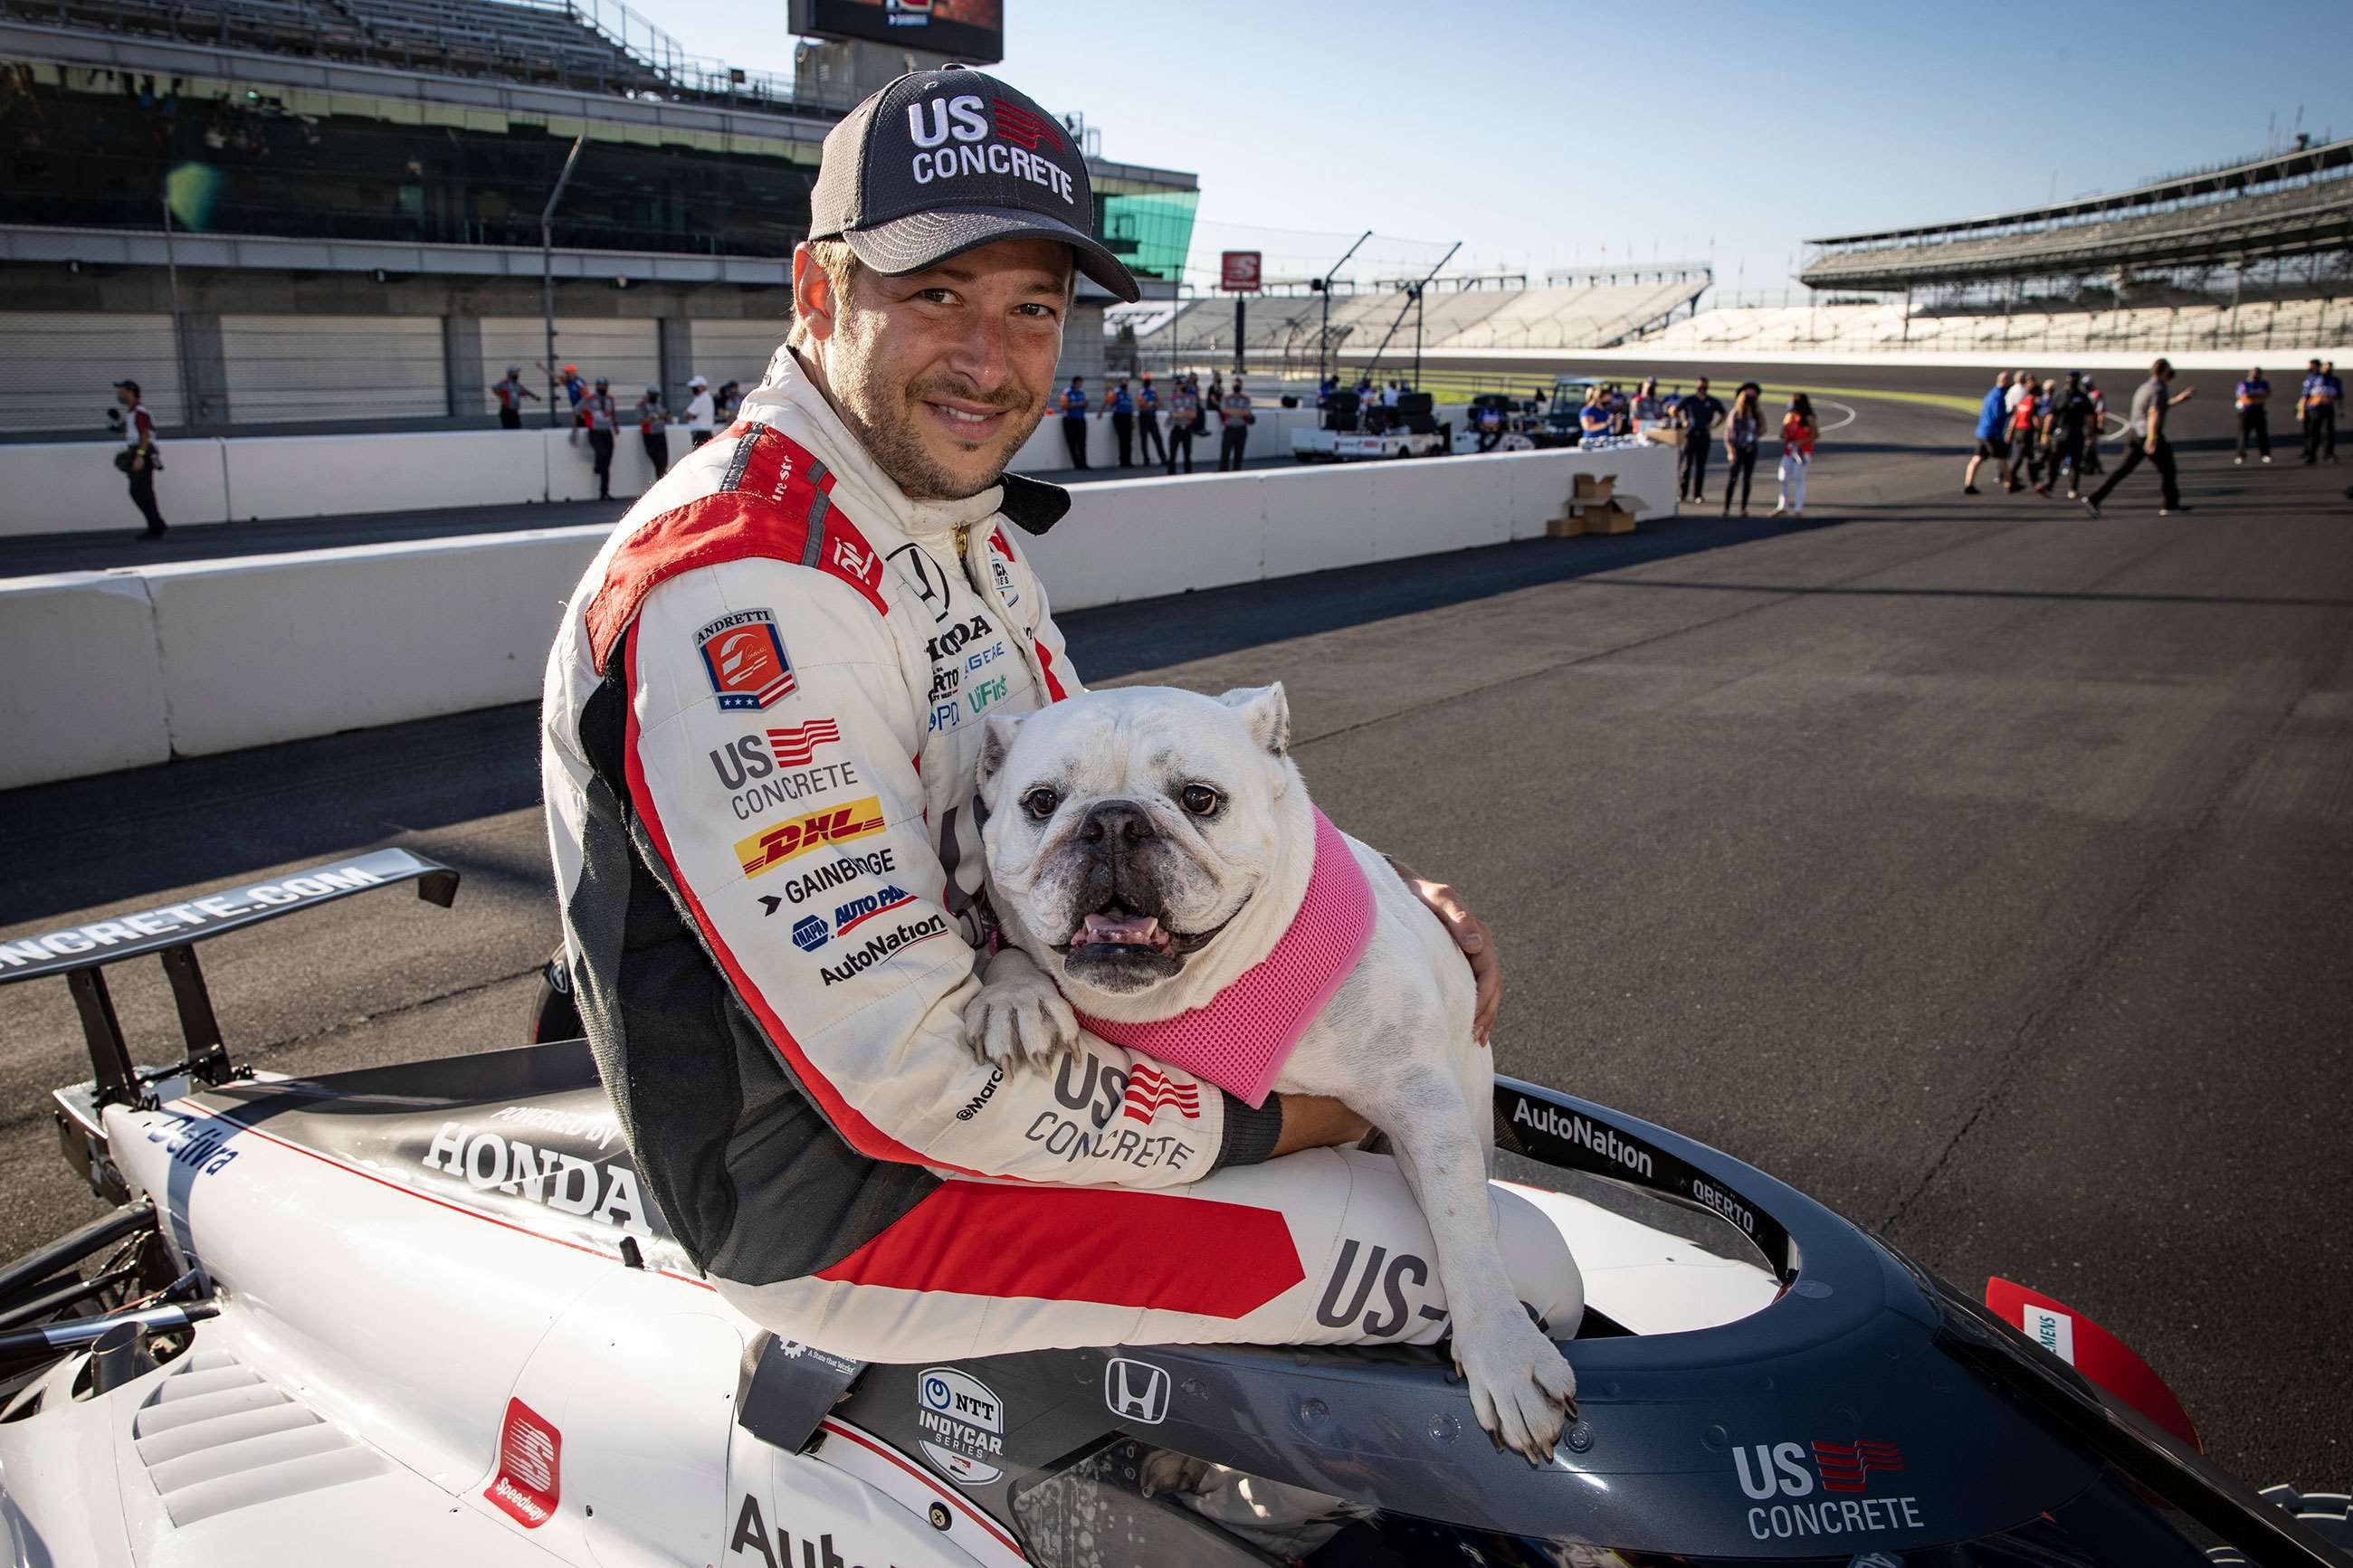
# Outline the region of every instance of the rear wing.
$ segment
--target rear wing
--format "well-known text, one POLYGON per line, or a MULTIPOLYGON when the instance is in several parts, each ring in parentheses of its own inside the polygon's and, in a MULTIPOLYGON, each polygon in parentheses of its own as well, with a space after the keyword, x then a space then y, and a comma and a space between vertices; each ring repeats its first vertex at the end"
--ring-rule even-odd
POLYGON ((388 848, 333 861, 286 877, 249 884, 168 906, 20 939, 0 940, 0 985, 62 975, 73 994, 96 1076, 96 1104, 143 1102, 152 1083, 185 1073, 193 1083, 219 1084, 235 1076, 195 952, 195 942, 364 892, 414 882, 421 898, 445 909, 452 904, 460 880, 458 871, 403 849, 388 848), (171 985, 186 1047, 185 1060, 170 1068, 143 1069, 135 1066, 101 972, 106 965, 159 953, 171 985))

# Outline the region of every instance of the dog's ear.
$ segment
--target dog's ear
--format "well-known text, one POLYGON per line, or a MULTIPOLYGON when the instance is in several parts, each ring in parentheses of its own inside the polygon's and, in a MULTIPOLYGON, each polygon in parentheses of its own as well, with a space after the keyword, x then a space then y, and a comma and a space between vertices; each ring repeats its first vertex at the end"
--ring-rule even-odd
POLYGON ((1262 688, 1234 689, 1223 694, 1219 700, 1240 713, 1259 745, 1277 757, 1287 755, 1290 733, 1290 720, 1286 692, 1280 681, 1262 688))
POLYGON ((987 722, 982 749, 976 763, 976 791, 986 806, 995 806, 995 783, 1012 745, 1023 714, 1000 710, 991 714, 987 722))

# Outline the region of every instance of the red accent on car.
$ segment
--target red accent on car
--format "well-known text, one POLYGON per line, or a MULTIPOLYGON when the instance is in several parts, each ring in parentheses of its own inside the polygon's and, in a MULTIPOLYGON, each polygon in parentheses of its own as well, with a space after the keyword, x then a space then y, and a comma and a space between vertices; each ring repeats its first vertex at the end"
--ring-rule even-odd
POLYGON ((2179 1400, 2148 1364, 2119 1339, 2093 1320, 2063 1303, 2011 1280, 1992 1276, 1986 1286, 1985 1303, 1992 1312, 2052 1354, 2071 1363, 2084 1377, 2198 1452, 2203 1452, 2203 1442, 2179 1400))
POLYGON ((817 1275, 827 1280, 986 1297, 1086 1301, 1236 1319, 1243 1316, 1302 1282, 1306 1277, 1282 1213, 1243 1205, 1123 1189, 1018 1186, 951 1180, 850 1255, 817 1275), (1218 1265, 1206 1268, 1187 1237, 1216 1236, 1218 1265))

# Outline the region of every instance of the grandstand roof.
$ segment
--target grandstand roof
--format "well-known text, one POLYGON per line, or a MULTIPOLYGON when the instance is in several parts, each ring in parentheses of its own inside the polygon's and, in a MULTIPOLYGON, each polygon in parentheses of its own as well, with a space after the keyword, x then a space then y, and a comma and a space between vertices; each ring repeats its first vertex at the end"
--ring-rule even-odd
POLYGON ((2353 139, 2156 181, 2112 195, 1957 221, 1809 241, 1820 251, 1799 275, 1810 288, 1888 289, 2161 267, 2239 265, 2265 258, 2345 248, 2353 233, 2353 139))

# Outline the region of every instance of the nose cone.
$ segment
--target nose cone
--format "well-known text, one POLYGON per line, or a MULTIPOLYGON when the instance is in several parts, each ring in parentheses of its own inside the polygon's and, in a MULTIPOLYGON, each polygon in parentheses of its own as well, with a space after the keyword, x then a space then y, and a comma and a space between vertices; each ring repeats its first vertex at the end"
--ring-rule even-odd
POLYGON ((1091 846, 1099 846, 1114 854, 1138 846, 1158 837, 1145 809, 1130 801, 1105 800, 1089 808, 1079 831, 1082 841, 1091 846))

